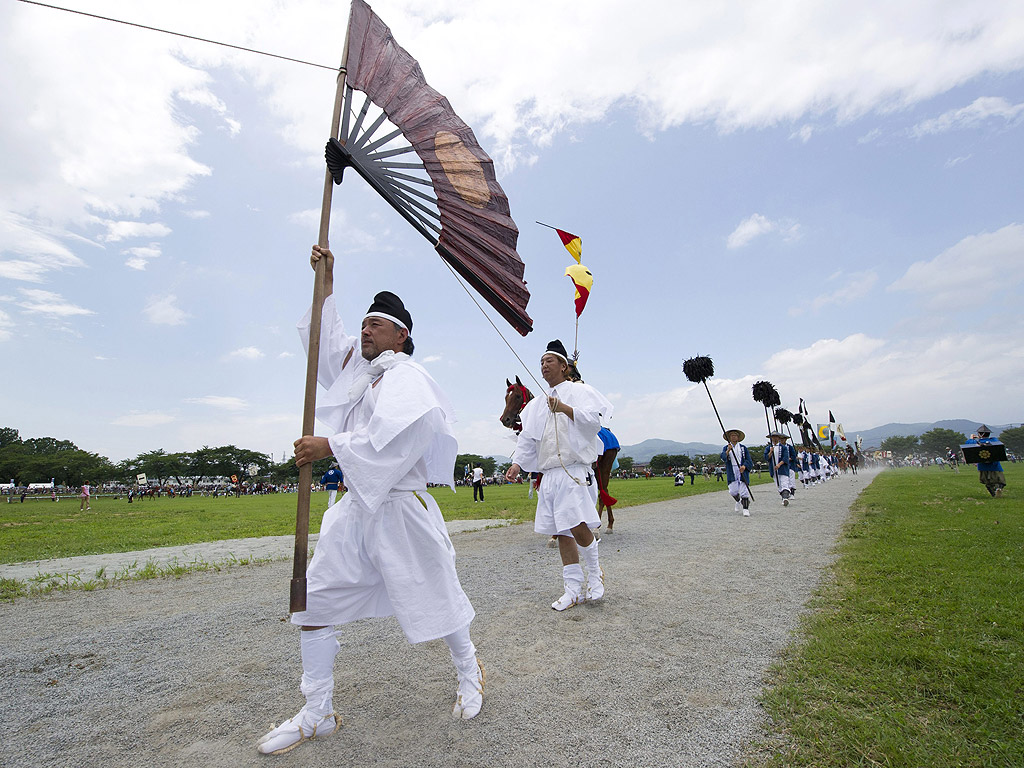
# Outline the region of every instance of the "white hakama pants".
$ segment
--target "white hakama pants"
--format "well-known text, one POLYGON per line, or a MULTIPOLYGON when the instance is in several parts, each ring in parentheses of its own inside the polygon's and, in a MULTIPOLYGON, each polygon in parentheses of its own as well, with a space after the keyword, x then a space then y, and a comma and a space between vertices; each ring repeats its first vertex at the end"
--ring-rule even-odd
POLYGON ((538 491, 538 503, 535 519, 535 532, 547 535, 570 535, 570 529, 585 521, 590 529, 600 528, 601 524, 596 508, 598 497, 597 481, 590 465, 567 465, 568 474, 561 466, 545 470, 538 491), (574 476, 580 483, 574 481, 574 476))
POLYGON ((330 626, 372 617, 395 616, 411 644, 440 638, 469 626, 475 613, 459 582, 455 566, 455 552, 437 504, 426 491, 392 491, 377 512, 371 513, 357 503, 355 494, 348 493, 324 515, 320 537, 307 572, 307 610, 292 615, 292 624, 310 626, 330 626))
POLYGON ((729 482, 728 489, 729 494, 734 498, 750 498, 749 490, 747 485, 740 480, 729 482))

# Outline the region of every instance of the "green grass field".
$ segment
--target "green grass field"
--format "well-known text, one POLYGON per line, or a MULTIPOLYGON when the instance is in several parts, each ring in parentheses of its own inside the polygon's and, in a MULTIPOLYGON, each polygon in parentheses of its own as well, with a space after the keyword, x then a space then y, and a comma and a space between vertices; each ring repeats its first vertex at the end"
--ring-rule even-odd
MULTIPOLYGON (((297 498, 294 493, 259 496, 168 498, 137 500, 130 505, 125 498, 94 498, 91 511, 80 511, 77 496, 55 503, 43 498, 8 504, 0 500, 0 563, 127 551, 238 538, 294 534, 297 498)), ((460 487, 455 495, 447 488, 431 488, 446 520, 499 518, 532 521, 537 500, 527 498, 527 485, 487 486, 484 503, 473 504, 472 487, 460 487)), ((613 480, 609 491, 619 500, 616 511, 632 506, 713 491, 725 493, 726 483, 697 477, 695 484, 675 487, 671 478, 613 480)), ((310 532, 318 532, 327 501, 327 492, 315 493, 311 503, 310 532)), ((767 475, 755 476, 753 485, 769 481, 767 475)))
POLYGON ((991 499, 971 467, 957 475, 945 468, 904 469, 882 473, 860 496, 840 546, 833 580, 812 604, 813 612, 804 623, 804 640, 794 645, 776 669, 764 702, 780 735, 752 765, 785 766, 929 766, 1024 766, 1024 465, 1004 464, 1008 485, 1002 499, 991 499))

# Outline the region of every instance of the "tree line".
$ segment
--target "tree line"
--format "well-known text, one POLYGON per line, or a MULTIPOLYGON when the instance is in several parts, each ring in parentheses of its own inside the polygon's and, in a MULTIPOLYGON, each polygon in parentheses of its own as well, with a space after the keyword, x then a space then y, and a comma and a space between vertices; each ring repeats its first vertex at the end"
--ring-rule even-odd
MULTIPOLYGON (((217 447, 204 446, 196 451, 168 453, 163 450, 149 451, 117 463, 96 453, 85 451, 70 441, 48 437, 23 439, 16 428, 2 427, 0 431, 0 482, 14 481, 18 485, 54 480, 58 485, 77 486, 87 483, 121 482, 127 485, 135 484, 137 475, 142 474, 162 485, 172 480, 179 485, 197 484, 235 475, 242 479, 249 477, 249 466, 255 466, 260 479, 275 483, 295 482, 298 478, 298 470, 293 460, 275 463, 270 455, 230 445, 217 447)), ((331 463, 329 458, 314 463, 314 475, 317 480, 331 463)))

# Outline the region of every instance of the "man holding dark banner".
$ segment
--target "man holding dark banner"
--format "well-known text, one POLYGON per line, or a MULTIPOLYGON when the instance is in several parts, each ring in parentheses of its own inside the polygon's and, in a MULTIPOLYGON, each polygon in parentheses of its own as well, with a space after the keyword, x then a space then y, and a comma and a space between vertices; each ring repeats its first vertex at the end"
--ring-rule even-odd
MULTIPOLYGON (((325 391, 316 409, 316 417, 333 431, 332 438, 305 436, 295 442, 295 460, 299 466, 333 455, 343 471, 349 492, 325 514, 315 552, 307 571, 307 610, 292 614, 291 623, 301 626, 302 692, 307 702, 300 712, 264 736, 257 747, 264 754, 282 754, 308 739, 330 735, 341 724, 332 704, 334 659, 339 649, 335 626, 363 618, 395 615, 411 644, 443 638, 449 647, 459 678, 453 717, 472 719, 482 707, 484 675, 468 630, 475 613, 460 584, 455 567, 455 553, 438 506, 426 490, 427 482, 452 486, 457 445, 449 423, 454 419, 446 397, 426 370, 410 360, 412 318, 397 295, 379 292, 363 320, 359 339, 346 334, 337 312, 333 292, 333 257, 329 249, 313 246, 312 264, 323 258, 326 284, 318 379, 325 391)), ((307 346, 310 313, 298 326, 307 346)))
POLYGON ((966 459, 970 463, 977 462, 977 467, 979 471, 979 481, 985 485, 991 496, 996 498, 1001 497, 1006 484, 1002 466, 996 455, 1005 458, 1005 447, 997 440, 991 437, 991 432, 987 426, 983 424, 978 429, 976 434, 972 434, 971 439, 967 440, 963 447, 966 459), (997 451, 986 446, 998 447, 997 451), (973 451, 969 446, 978 446, 973 451))

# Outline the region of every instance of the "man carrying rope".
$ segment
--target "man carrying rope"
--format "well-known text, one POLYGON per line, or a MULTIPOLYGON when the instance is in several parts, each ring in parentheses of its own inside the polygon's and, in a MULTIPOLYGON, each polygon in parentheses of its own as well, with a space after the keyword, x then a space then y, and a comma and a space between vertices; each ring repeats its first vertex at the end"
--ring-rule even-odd
MULTIPOLYGON (((411 644, 441 638, 448 644, 458 675, 454 718, 472 719, 482 707, 484 675, 468 630, 475 613, 460 584, 455 567, 455 553, 438 506, 426 490, 427 482, 452 486, 457 444, 450 426, 453 416, 447 399, 425 369, 410 360, 412 319, 399 297, 387 292, 378 293, 364 318, 359 339, 347 335, 337 313, 333 293, 333 257, 329 249, 313 246, 312 263, 324 258, 326 284, 318 379, 327 390, 315 412, 318 419, 333 430, 330 438, 305 436, 295 442, 295 463, 301 465, 333 455, 339 463, 349 490, 324 516, 319 540, 307 573, 307 609, 291 616, 292 623, 301 626, 302 692, 307 702, 298 714, 263 736, 257 747, 262 754, 281 754, 309 739, 331 735, 340 723, 332 704, 334 660, 339 648, 335 626, 368 617, 395 616, 411 644)), ((298 326, 308 346, 310 314, 298 326)))
POLYGON ((608 400, 595 389, 579 381, 570 380, 571 365, 563 344, 557 339, 549 343, 541 361, 541 375, 551 389, 546 397, 536 397, 521 412, 522 428, 515 451, 515 461, 505 474, 508 482, 514 482, 521 471, 544 473, 538 492, 538 504, 535 519, 535 532, 557 537, 563 568, 564 594, 550 606, 559 612, 586 600, 599 600, 604 594, 604 582, 598 556, 598 542, 591 529, 600 528, 600 519, 596 511, 598 484, 591 467, 601 451, 601 442, 598 435, 602 423, 611 417, 613 408, 608 400), (587 569, 586 579, 580 563, 580 551, 587 569))

